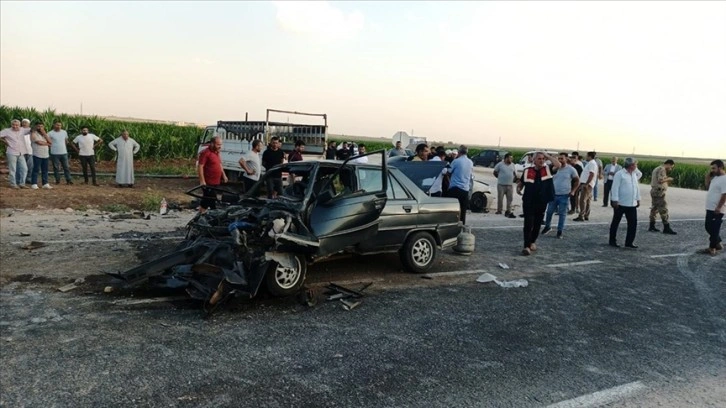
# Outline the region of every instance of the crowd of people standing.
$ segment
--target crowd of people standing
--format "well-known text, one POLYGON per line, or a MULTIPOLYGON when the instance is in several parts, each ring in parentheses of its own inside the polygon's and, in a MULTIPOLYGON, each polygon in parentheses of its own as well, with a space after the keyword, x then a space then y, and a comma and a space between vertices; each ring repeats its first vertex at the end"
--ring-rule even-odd
MULTIPOLYGON (((60 121, 54 121, 51 131, 46 131, 44 123, 38 121, 32 128, 30 119, 16 120, 11 120, 11 126, 0 131, 0 138, 6 145, 6 157, 8 168, 8 178, 11 189, 26 189, 30 183, 30 189, 53 189, 48 177, 51 165, 56 185, 61 183, 61 173, 67 185, 74 184, 70 172, 68 147, 75 151, 80 161, 85 184, 89 184, 89 170, 92 185, 99 186, 96 175, 96 155, 104 140, 89 131, 89 127, 83 127, 80 134, 71 139, 60 121)), ((119 136, 109 143, 108 147, 117 154, 116 182, 118 187, 134 187, 134 175, 133 156, 140 150, 140 145, 124 130, 119 136)))

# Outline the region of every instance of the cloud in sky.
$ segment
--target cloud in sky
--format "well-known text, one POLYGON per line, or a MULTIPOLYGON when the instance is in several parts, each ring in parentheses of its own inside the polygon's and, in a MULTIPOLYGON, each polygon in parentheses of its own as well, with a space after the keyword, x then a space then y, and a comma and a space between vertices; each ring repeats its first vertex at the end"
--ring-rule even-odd
POLYGON ((359 11, 345 12, 328 1, 272 1, 277 10, 277 23, 284 29, 294 33, 329 39, 344 38, 350 38, 362 31, 365 25, 364 15, 359 11))

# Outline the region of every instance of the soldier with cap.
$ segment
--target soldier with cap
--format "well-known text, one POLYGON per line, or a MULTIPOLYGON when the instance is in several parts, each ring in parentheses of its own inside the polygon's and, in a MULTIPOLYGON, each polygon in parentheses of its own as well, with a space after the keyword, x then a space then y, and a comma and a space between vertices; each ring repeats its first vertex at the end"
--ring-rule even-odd
POLYGON ((656 221, 656 214, 660 214, 664 226, 663 231, 664 234, 676 235, 677 233, 671 229, 669 222, 669 217, 666 199, 666 192, 668 187, 668 183, 672 182, 673 178, 668 176, 675 165, 673 159, 667 159, 662 165, 655 168, 652 173, 650 194, 652 199, 652 205, 649 219, 650 223, 648 232, 659 232, 655 225, 656 221))

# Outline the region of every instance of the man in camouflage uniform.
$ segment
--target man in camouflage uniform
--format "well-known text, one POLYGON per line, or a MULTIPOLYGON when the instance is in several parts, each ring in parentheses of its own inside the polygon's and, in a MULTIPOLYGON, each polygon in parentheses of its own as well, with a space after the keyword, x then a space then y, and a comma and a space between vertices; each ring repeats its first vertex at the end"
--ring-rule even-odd
POLYGON ((668 183, 672 182, 674 178, 667 176, 674 166, 674 160, 668 159, 662 165, 655 168, 652 173, 651 182, 651 190, 650 194, 652 199, 652 205, 650 213, 650 225, 648 231, 655 232, 661 231, 655 227, 656 219, 656 214, 660 214, 664 226, 663 233, 673 235, 677 233, 671 229, 669 222, 669 217, 666 199, 666 192, 668 187, 668 183))

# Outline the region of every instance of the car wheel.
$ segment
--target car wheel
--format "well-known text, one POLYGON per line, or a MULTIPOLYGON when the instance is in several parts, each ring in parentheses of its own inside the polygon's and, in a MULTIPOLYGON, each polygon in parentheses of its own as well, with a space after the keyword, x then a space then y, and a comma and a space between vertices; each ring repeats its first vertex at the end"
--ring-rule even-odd
POLYGON ((436 242, 430 233, 424 232, 417 232, 409 237, 401 250, 400 256, 405 269, 414 273, 424 273, 433 265, 436 255, 436 242))
POLYGON ((469 207, 472 212, 482 212, 486 209, 487 205, 487 198, 485 194, 481 192, 475 192, 470 199, 470 203, 469 207))
POLYGON ((490 168, 494 168, 495 167, 495 163, 493 160, 490 162, 488 167, 490 168))
POLYGON ((294 268, 289 268, 285 267, 276 262, 272 261, 265 278, 267 287, 271 294, 275 296, 288 296, 297 293, 302 286, 306 275, 307 264, 304 258, 296 255, 294 258, 294 268))

